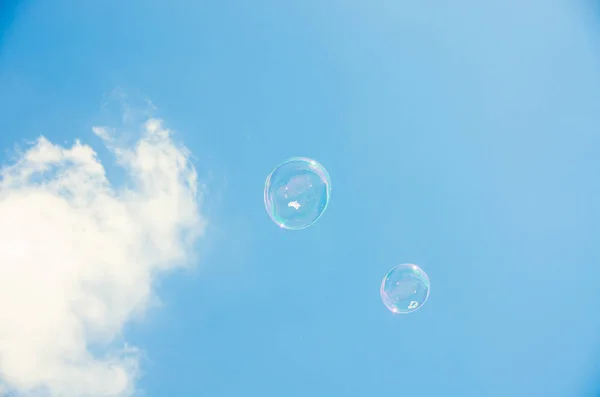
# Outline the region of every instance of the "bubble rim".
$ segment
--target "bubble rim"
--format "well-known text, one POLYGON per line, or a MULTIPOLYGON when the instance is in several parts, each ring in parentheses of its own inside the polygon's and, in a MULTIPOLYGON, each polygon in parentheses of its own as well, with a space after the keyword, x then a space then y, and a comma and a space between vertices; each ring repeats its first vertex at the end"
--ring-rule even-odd
POLYGON ((282 229, 291 230, 301 230, 311 226, 325 213, 329 205, 332 188, 331 178, 329 173, 325 167, 318 161, 311 158, 299 156, 295 156, 287 159, 279 164, 270 172, 265 181, 264 188, 264 196, 263 198, 266 211, 273 222, 282 229), (300 227, 292 227, 288 226, 273 213, 271 204, 269 203, 268 192, 268 188, 274 173, 282 166, 292 162, 296 162, 296 161, 310 164, 312 170, 318 174, 321 179, 326 181, 327 188, 326 193, 326 202, 322 212, 308 225, 300 227))
POLYGON ((411 263, 404 263, 395 266, 388 271, 383 278, 380 287, 380 295, 383 303, 386 308, 395 315, 407 314, 412 313, 418 310, 425 305, 429 297, 431 289, 431 282, 427 273, 419 266, 415 264, 411 263), (388 301, 386 298, 386 294, 384 290, 386 281, 392 272, 398 269, 409 267, 415 272, 421 275, 424 281, 426 281, 427 287, 427 293, 422 303, 413 309, 409 309, 406 311, 398 311, 388 305, 388 301))

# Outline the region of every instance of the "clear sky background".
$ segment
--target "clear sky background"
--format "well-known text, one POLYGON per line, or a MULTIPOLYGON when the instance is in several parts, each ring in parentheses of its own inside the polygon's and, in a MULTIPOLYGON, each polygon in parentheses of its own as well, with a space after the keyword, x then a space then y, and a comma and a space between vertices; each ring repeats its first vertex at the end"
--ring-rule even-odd
MULTIPOLYGON (((95 149, 114 187, 127 185, 130 177, 118 167, 113 154, 92 130, 93 126, 121 127, 121 111, 145 118, 146 97, 156 106, 153 115, 175 132, 174 143, 185 145, 198 172, 200 200, 198 224, 207 222, 187 261, 195 266, 153 275, 153 292, 163 303, 149 307, 144 316, 120 318, 110 346, 86 348, 98 358, 124 340, 140 349, 140 376, 134 386, 146 396, 256 396, 597 397, 600 393, 600 6, 577 0, 529 0, 428 2, 307 0, 303 1, 117 1, 0 1, 0 141, 4 165, 15 158, 13 147, 44 135, 51 143, 70 148, 76 138, 95 149), (267 216, 263 202, 264 180, 273 167, 292 155, 320 160, 332 177, 332 198, 325 215, 312 227, 296 233, 278 229, 267 216), (407 262, 417 263, 428 273, 433 287, 427 304, 412 315, 394 316, 380 303, 379 284, 390 267, 407 262)), ((0 376, 8 387, 24 394, 30 385, 70 391, 60 397, 88 397, 69 384, 52 383, 61 376, 37 365, 42 347, 22 353, 13 346, 34 346, 43 333, 3 340, 0 327, 0 376)), ((10 320, 41 316, 36 305, 23 305, 6 293, 0 306, 23 309, 10 320)), ((176 200, 154 208, 146 217, 167 217, 176 200)), ((83 365, 72 379, 84 379, 89 368, 83 365)), ((1 218, 9 235, 17 225, 1 218)), ((127 291, 138 279, 133 277, 118 290, 127 291)), ((50 262, 37 265, 54 274, 50 262)), ((69 371, 69 363, 49 366, 69 371)), ((64 303, 78 299, 65 293, 64 303)))

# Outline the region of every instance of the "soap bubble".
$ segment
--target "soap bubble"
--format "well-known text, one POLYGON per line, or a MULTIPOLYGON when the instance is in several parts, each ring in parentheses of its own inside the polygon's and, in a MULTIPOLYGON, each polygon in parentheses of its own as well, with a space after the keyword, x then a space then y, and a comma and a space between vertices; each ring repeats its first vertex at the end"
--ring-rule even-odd
POLYGON ((321 164, 314 160, 301 157, 294 157, 286 161, 274 169, 265 181, 264 198, 266 210, 273 221, 282 228, 293 230, 300 230, 312 225, 318 220, 327 208, 331 192, 331 181, 328 172, 321 164))
POLYGON ((428 298, 430 291, 430 281, 427 275, 419 266, 412 264, 402 264, 393 268, 387 273, 382 282, 380 290, 381 297, 385 306, 394 313, 399 314, 409 313, 417 310, 425 303, 428 298))

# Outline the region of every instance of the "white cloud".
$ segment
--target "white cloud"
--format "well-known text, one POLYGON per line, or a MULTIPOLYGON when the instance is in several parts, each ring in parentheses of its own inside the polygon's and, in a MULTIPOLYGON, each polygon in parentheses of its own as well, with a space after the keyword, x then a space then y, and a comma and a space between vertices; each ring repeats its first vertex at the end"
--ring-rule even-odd
POLYGON ((124 396, 133 394, 138 372, 139 353, 134 349, 126 346, 114 346, 126 322, 145 312, 152 299, 152 281, 158 273, 191 264, 192 244, 203 232, 204 220, 200 213, 196 173, 189 161, 187 150, 174 144, 168 131, 159 120, 151 119, 144 126, 145 135, 132 149, 114 147, 109 129, 97 127, 92 130, 105 142, 127 173, 130 187, 115 189, 107 180, 104 168, 90 147, 77 141, 70 149, 56 145, 42 137, 13 164, 0 169, 0 376, 5 386, 24 396, 81 397, 124 396))

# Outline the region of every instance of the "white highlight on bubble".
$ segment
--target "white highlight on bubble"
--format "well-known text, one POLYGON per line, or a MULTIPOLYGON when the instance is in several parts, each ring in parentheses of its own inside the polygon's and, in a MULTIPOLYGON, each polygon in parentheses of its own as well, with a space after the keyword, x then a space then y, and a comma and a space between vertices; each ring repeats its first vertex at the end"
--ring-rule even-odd
POLYGON ((288 207, 292 207, 297 210, 301 207, 301 203, 300 205, 297 201, 292 201, 288 203, 288 207))

